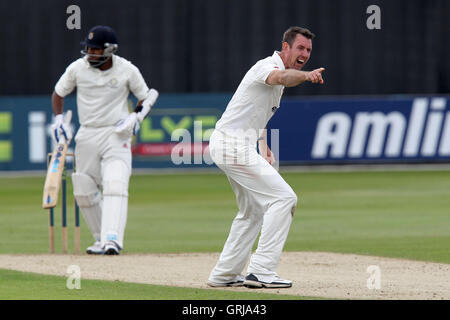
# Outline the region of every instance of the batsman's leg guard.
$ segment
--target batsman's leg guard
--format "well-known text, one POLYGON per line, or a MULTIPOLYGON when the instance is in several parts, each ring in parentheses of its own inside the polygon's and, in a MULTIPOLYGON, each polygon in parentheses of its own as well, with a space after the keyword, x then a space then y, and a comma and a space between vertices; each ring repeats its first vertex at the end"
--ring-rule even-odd
POLYGON ((101 193, 95 181, 88 175, 81 173, 73 173, 72 176, 73 191, 75 199, 92 234, 96 241, 100 240, 101 224, 101 217, 102 213, 101 204, 101 193))
POLYGON ((105 246, 108 241, 113 241, 122 249, 127 218, 128 202, 128 189, 130 173, 130 169, 123 160, 111 160, 105 164, 103 172, 103 200, 102 221, 101 238, 102 246, 105 246))

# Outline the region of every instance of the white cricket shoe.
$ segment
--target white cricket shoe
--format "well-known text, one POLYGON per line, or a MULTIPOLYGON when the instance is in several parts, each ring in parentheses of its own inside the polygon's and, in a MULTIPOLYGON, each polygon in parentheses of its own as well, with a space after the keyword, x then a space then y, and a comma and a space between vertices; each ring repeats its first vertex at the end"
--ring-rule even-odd
POLYGON ((228 282, 218 282, 210 280, 208 280, 207 285, 211 287, 234 287, 243 286, 244 281, 244 277, 242 275, 238 275, 232 280, 228 282))
POLYGON ((120 251, 120 249, 118 245, 113 241, 108 241, 105 246, 104 249, 104 255, 119 255, 120 251))
POLYGON ((104 254, 104 249, 102 249, 100 241, 95 241, 95 243, 91 246, 86 249, 86 253, 88 254, 92 254, 99 255, 104 254))
POLYGON ((292 281, 280 278, 278 275, 270 276, 263 276, 259 275, 257 276, 253 274, 248 274, 245 278, 243 285, 248 288, 287 288, 292 287, 292 281))

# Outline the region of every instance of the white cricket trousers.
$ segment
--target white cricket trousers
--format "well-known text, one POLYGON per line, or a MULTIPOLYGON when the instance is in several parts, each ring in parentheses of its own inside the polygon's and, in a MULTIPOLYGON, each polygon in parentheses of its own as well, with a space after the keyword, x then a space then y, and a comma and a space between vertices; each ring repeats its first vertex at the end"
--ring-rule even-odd
POLYGON ((209 145, 211 158, 221 170, 225 171, 236 197, 239 211, 232 224, 230 232, 218 261, 210 275, 209 281, 224 282, 232 281, 236 276, 241 274, 251 254, 247 274, 274 276, 290 226, 297 202, 297 197, 292 189, 279 174, 256 150, 256 146, 237 141, 216 129, 211 136, 209 145), (261 233, 256 251, 251 255, 253 245, 260 231, 261 233))
POLYGON ((128 207, 128 194, 129 180, 132 168, 131 141, 131 136, 121 135, 114 132, 115 126, 97 128, 81 126, 75 138, 76 144, 75 152, 76 162, 76 172, 86 175, 99 187, 98 191, 102 193, 102 200, 99 206, 94 209, 89 210, 80 206, 80 209, 95 239, 101 241, 103 247, 107 241, 114 241, 122 248, 127 219, 128 207))

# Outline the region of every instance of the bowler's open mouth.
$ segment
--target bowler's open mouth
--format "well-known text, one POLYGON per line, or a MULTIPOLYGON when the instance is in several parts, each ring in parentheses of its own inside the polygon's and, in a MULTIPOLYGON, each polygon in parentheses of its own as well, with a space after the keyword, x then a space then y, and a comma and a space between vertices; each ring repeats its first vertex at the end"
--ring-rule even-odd
POLYGON ((304 64, 304 60, 300 59, 297 59, 297 63, 298 63, 302 65, 304 64))

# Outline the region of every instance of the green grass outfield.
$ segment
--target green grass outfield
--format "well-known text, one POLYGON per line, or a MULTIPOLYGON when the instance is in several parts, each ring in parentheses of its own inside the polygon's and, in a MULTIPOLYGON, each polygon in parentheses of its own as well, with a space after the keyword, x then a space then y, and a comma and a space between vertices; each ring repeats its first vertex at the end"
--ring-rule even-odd
MULTIPOLYGON (((285 251, 322 251, 371 255, 450 263, 450 171, 376 171, 370 172, 291 172, 281 174, 299 196, 299 202, 285 247, 285 251)), ((234 196, 225 175, 218 173, 202 174, 135 175, 131 177, 128 221, 125 239, 125 252, 134 253, 220 252, 237 210, 234 196)), ((13 253, 48 253, 48 216, 41 206, 44 176, 20 178, 0 177, 0 254, 13 253)), ((167 288, 142 285, 99 282, 103 283, 99 290, 112 294, 101 299, 114 298, 114 288, 139 286, 139 292, 146 292, 145 297, 159 299, 165 296, 175 300, 180 289, 180 298, 195 298, 200 289, 167 288), (149 293, 153 289, 164 293, 157 295, 149 293)), ((30 282, 37 286, 35 276, 7 271, 0 271, 0 298, 6 298, 1 284, 30 282), (15 279, 5 283, 5 277, 15 279)), ((229 299, 246 299, 245 294, 219 290, 212 290, 216 293, 205 293, 205 297, 229 299)), ((86 225, 82 220, 82 250, 93 243, 86 225)), ((69 240, 73 234, 73 205, 69 208, 69 240)), ((23 290, 15 290, 18 299, 49 297, 24 294, 23 290)), ((56 250, 61 251, 59 226, 56 232, 56 250)), ((60 294, 60 299, 71 299, 70 293, 60 294)), ((96 295, 91 293, 79 298, 90 299, 96 295)), ((129 289, 130 296, 120 298, 136 298, 129 289)), ((60 224, 59 213, 54 222, 60 224)), ((276 298, 274 294, 263 298, 276 298)), ((70 241, 70 250, 74 244, 70 241)))

